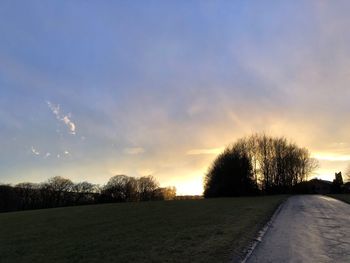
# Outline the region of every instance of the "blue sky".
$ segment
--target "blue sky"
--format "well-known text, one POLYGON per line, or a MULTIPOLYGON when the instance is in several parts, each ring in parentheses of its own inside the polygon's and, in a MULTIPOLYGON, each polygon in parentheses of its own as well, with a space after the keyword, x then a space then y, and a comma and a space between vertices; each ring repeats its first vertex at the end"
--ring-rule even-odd
POLYGON ((0 148, 0 181, 8 183, 27 181, 39 182, 56 175, 66 176, 76 181, 85 180, 103 184, 113 175, 121 173, 136 176, 152 174, 164 185, 175 185, 180 193, 201 193, 203 176, 211 162, 222 148, 240 137, 256 132, 264 132, 289 138, 302 146, 308 147, 321 164, 315 176, 331 179, 334 172, 344 169, 350 160, 349 128, 348 113, 350 109, 349 96, 350 21, 348 14, 350 2, 344 1, 216 1, 0 1, 0 148))

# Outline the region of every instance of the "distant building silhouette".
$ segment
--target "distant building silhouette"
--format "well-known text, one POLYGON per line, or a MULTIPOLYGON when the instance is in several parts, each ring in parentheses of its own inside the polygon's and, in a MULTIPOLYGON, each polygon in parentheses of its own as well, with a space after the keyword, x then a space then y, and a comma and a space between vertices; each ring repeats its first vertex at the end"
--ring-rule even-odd
POLYGON ((335 178, 333 182, 339 184, 339 185, 343 185, 343 181, 342 174, 340 171, 339 173, 335 173, 335 178))
POLYGON ((308 182, 311 192, 311 193, 320 194, 327 194, 331 193, 332 189, 332 182, 325 180, 323 180, 315 178, 308 182))
POLYGON ((344 191, 343 181, 341 172, 337 172, 339 173, 335 173, 335 177, 333 181, 329 181, 315 178, 309 181, 308 182, 309 191, 310 193, 319 194, 321 194, 340 193, 344 191))

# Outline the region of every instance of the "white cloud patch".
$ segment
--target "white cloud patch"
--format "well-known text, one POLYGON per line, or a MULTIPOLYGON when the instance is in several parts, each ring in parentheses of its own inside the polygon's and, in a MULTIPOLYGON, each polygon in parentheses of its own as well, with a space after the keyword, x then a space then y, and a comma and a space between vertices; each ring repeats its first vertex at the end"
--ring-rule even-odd
POLYGON ((68 127, 70 131, 71 134, 75 134, 76 128, 75 123, 72 122, 68 117, 69 116, 64 116, 62 120, 68 127))
POLYGON ((56 117, 57 120, 61 121, 68 127, 70 134, 75 135, 76 133, 76 127, 75 123, 71 120, 71 118, 70 114, 66 115, 62 114, 60 109, 60 105, 55 105, 49 101, 47 101, 48 106, 52 112, 56 117))
POLYGON ((145 149, 141 147, 134 147, 130 148, 126 148, 124 149, 124 153, 128 154, 133 155, 141 154, 145 152, 145 149))
POLYGON ((34 146, 31 147, 31 152, 35 155, 40 155, 40 153, 36 148, 35 150, 34 146))

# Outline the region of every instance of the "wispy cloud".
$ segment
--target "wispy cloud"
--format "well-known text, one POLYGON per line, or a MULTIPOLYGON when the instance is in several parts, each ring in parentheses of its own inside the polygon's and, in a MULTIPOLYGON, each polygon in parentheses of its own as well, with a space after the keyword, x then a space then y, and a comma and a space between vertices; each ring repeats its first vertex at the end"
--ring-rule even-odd
POLYGON ((340 155, 329 153, 315 153, 311 155, 313 156, 312 157, 319 160, 328 161, 333 161, 337 162, 350 161, 350 155, 340 155))
POLYGON ((60 119, 60 107, 58 104, 57 106, 53 104, 49 101, 47 101, 47 103, 52 112, 56 117, 58 119, 60 119))
POLYGON ((129 148, 125 148, 124 150, 124 153, 128 154, 133 155, 141 154, 145 152, 145 149, 141 147, 133 147, 129 148))
POLYGON ((76 126, 74 122, 69 118, 71 118, 70 114, 66 115, 62 114, 60 109, 60 105, 56 105, 52 103, 49 101, 47 101, 48 106, 52 112, 56 117, 57 120, 61 121, 68 127, 70 134, 75 135, 76 133, 76 126))
POLYGON ((194 149, 190 150, 185 154, 190 155, 195 155, 212 154, 217 154, 221 153, 224 149, 224 147, 219 147, 221 148, 217 148, 201 149, 194 149))

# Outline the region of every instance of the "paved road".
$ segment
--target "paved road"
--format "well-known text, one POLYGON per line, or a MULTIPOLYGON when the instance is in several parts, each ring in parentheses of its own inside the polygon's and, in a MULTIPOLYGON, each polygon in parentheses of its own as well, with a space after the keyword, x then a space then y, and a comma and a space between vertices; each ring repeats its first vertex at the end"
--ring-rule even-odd
POLYGON ((248 260, 248 263, 258 262, 261 263, 274 262, 278 263, 291 262, 319 263, 323 262, 350 263, 350 205, 344 203, 340 201, 327 197, 315 195, 309 196, 294 196, 288 199, 273 222, 271 226, 248 260))

